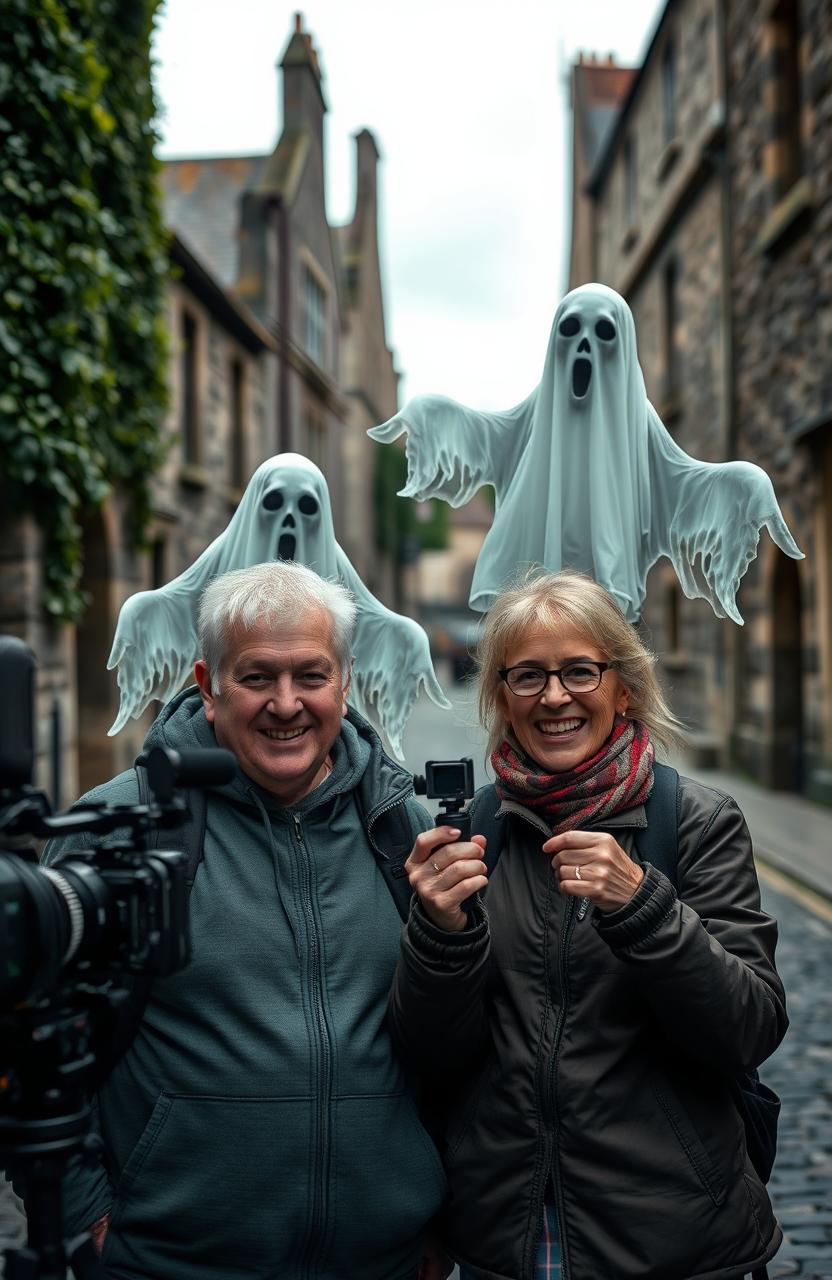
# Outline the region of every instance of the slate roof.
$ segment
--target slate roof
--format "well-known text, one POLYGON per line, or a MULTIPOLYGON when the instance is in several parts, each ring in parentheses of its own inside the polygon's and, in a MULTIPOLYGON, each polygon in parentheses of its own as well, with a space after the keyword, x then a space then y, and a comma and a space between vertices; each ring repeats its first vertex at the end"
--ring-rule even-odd
POLYGON ((183 238, 225 288, 233 287, 238 277, 239 241, 239 206, 242 195, 256 186, 269 156, 253 156, 189 158, 165 161, 160 174, 166 226, 183 238))
POLYGON ((248 191, 279 194, 291 204, 310 148, 310 138, 303 130, 285 130, 274 152, 267 155, 183 158, 163 162, 160 177, 166 226, 183 238, 225 288, 234 287, 239 275, 239 233, 240 199, 248 191))

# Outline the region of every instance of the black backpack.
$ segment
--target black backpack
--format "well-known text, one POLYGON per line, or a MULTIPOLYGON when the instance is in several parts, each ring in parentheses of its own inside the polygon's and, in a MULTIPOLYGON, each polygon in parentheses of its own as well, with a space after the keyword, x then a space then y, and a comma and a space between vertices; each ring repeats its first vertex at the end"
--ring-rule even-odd
MULTIPOLYGON (((665 874, 677 888, 678 869, 678 831, 679 773, 672 767, 657 763, 654 767, 654 787, 645 807, 648 826, 638 833, 636 841, 641 858, 665 874)), ((755 1068, 736 1075, 731 1086, 734 1103, 744 1123, 748 1155, 755 1170, 765 1185, 769 1180, 776 1155, 778 1119, 781 1105, 778 1095, 762 1082, 755 1068)), ((504 840, 506 819, 496 817, 499 800, 493 784, 480 790, 471 805, 472 832, 487 836, 488 842, 484 859, 490 877, 499 859, 504 840)))

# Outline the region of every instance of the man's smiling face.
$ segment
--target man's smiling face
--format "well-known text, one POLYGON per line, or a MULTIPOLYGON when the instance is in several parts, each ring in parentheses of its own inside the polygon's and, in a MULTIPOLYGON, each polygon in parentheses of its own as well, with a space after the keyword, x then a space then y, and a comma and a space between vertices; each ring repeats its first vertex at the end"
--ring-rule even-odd
POLYGON ((326 775, 326 759, 339 733, 345 709, 350 675, 345 680, 333 644, 333 623, 328 611, 316 608, 305 611, 296 622, 259 623, 254 629, 233 628, 228 636, 215 690, 211 688, 210 674, 203 660, 196 663, 195 675, 202 694, 206 718, 213 724, 218 744, 232 751, 245 774, 289 806, 310 792, 326 775))

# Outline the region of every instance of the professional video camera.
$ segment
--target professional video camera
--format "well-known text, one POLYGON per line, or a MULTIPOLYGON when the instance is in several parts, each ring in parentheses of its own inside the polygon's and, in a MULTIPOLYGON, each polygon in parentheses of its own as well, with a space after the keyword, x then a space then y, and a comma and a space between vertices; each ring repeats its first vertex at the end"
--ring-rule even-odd
POLYGON ((188 801, 180 789, 226 782, 234 773, 234 757, 222 750, 180 753, 156 747, 145 759, 151 801, 133 805, 87 804, 53 815, 45 795, 31 785, 33 764, 32 719, 35 661, 30 649, 13 637, 0 637, 0 818, 0 1166, 9 1170, 24 1189, 28 1220, 28 1246, 6 1253, 6 1280, 64 1280, 66 1262, 60 1182, 71 1157, 96 1158, 98 1139, 91 1133, 89 1097, 117 1057, 119 1015, 134 983, 166 976, 184 967, 190 958, 185 854, 148 847, 158 830, 179 825, 188 815, 188 801), (41 867, 31 838, 65 837, 78 832, 114 835, 105 849, 66 851, 41 867))

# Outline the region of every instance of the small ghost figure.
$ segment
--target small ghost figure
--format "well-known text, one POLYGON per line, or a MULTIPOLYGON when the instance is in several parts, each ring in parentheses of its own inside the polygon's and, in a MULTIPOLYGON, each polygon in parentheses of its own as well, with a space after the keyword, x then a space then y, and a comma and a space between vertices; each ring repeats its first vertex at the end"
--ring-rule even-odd
POLYGON ((255 471, 228 526, 186 571, 160 589, 137 593, 126 600, 120 612, 107 669, 119 668, 117 679, 121 697, 119 713, 109 733, 117 734, 130 718, 138 717, 152 699, 168 700, 190 679, 199 653, 197 623, 200 595, 210 580, 223 573, 274 559, 295 560, 315 570, 321 577, 338 581, 351 591, 358 607, 354 647, 355 662, 349 700, 362 715, 374 712, 396 755, 402 759, 402 734, 421 686, 439 707, 450 707, 433 670, 427 637, 416 621, 390 611, 369 592, 335 539, 329 495, 323 473, 302 455, 286 453, 267 460, 255 471))
POLYGON ((388 443, 407 431, 408 481, 401 495, 425 500, 436 496, 460 507, 484 484, 495 486, 495 517, 477 560, 470 597, 471 607, 486 612, 501 589, 529 565, 583 570, 611 592, 631 622, 639 619, 648 571, 662 554, 670 559, 687 597, 708 599, 716 615, 743 624, 735 599, 740 580, 755 554, 761 528, 766 526, 777 545, 792 558, 803 558, 782 517, 769 477, 749 462, 705 463, 691 458, 674 442, 647 398, 637 354, 634 320, 624 299, 606 286, 590 283, 567 294, 556 311, 540 385, 518 407, 503 413, 478 412, 441 396, 418 396, 387 422, 368 431, 373 438, 388 443))

